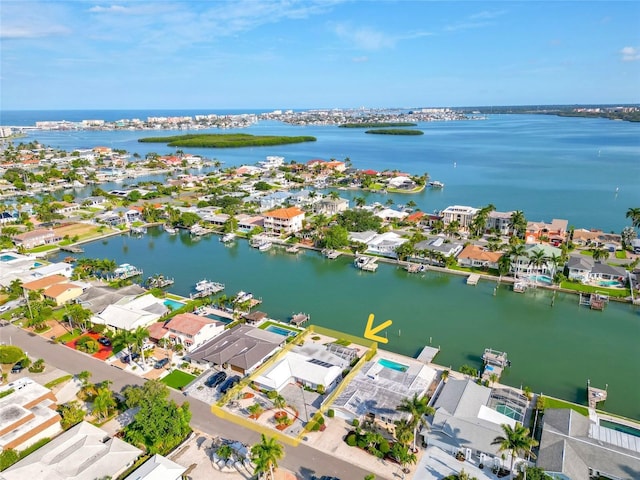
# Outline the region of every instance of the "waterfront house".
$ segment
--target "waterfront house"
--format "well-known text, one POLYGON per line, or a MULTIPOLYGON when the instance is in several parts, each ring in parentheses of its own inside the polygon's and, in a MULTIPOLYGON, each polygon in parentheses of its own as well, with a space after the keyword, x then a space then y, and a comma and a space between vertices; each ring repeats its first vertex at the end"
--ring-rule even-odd
POLYGON ((157 298, 150 294, 146 294, 131 300, 125 297, 117 304, 112 304, 108 306, 98 314, 93 316, 91 320, 93 323, 106 325, 115 330, 125 330, 132 331, 139 327, 146 327, 157 321, 163 316, 169 312, 169 308, 165 305, 163 300, 157 298))
POLYGON ((222 366, 227 365, 234 371, 247 375, 257 368, 268 358, 278 351, 285 342, 286 337, 278 334, 247 325, 240 324, 222 333, 191 352, 190 356, 191 360, 197 363, 212 366, 222 366))
POLYGON ((577 280, 581 282, 585 282, 589 280, 589 275, 595 263, 592 257, 578 254, 579 255, 570 255, 567 262, 566 266, 567 278, 571 280, 577 280))
POLYGON ((316 390, 320 387, 327 393, 333 390, 341 380, 343 370, 349 366, 349 361, 330 352, 324 344, 310 343, 300 346, 296 346, 283 357, 260 375, 253 380, 258 386, 264 389, 280 392, 283 388, 292 383, 316 390))
POLYGON ((290 192, 281 191, 277 191, 272 193, 259 197, 260 209, 261 211, 273 209, 280 206, 284 205, 291 196, 290 192))
POLYGON ((396 176, 388 180, 387 184, 390 188, 394 189, 403 190, 411 190, 415 189, 417 185, 412 179, 407 176, 396 176))
POLYGON ((93 208, 104 208, 106 201, 105 197, 101 196, 91 196, 84 198, 81 203, 84 207, 85 206, 93 208))
POLYGON ((464 247, 462 243, 449 241, 443 237, 439 236, 416 243, 415 246, 416 255, 410 259, 424 263, 425 258, 429 256, 429 253, 433 253, 447 257, 455 257, 462 251, 464 247))
POLYGON ((466 230, 471 224, 475 216, 480 209, 468 206, 452 205, 454 206, 449 206, 440 212, 445 225, 457 221, 461 229, 466 230))
POLYGON ((246 233, 250 231, 256 227, 263 227, 264 223, 264 218, 263 216, 243 214, 236 215, 236 219, 238 222, 238 230, 242 232, 246 233))
POLYGON ((126 222, 124 215, 120 216, 119 214, 112 212, 107 212, 98 215, 97 214, 95 218, 96 222, 111 226, 112 227, 116 227, 120 225, 124 225, 126 222))
POLYGON ((268 170, 276 169, 283 165, 285 158, 281 156, 267 156, 265 160, 258 162, 259 167, 263 169, 268 170))
POLYGON ((297 207, 289 207, 266 212, 264 215, 264 229, 266 233, 274 235, 287 235, 302 230, 302 223, 305 217, 305 213, 297 207))
POLYGON ((190 313, 185 313, 174 316, 162 326, 167 333, 159 338, 167 338, 175 344, 183 345, 187 351, 191 351, 219 335, 224 331, 225 325, 223 322, 211 319, 190 313))
POLYGON ((22 286, 26 294, 30 291, 36 292, 40 291, 57 284, 64 283, 68 282, 68 279, 65 275, 55 274, 44 277, 38 278, 38 279, 23 283, 22 286))
POLYGON ((219 227, 223 226, 227 221, 229 219, 230 215, 222 213, 202 213, 200 215, 203 221, 209 224, 214 226, 219 227))
POLYGON ((596 248, 605 247, 609 245, 614 247, 609 251, 613 251, 621 248, 622 238, 621 240, 621 235, 612 233, 606 233, 600 230, 594 230, 576 229, 573 233, 573 243, 579 246, 596 248))
POLYGON ((604 478, 620 480, 640 478, 640 443, 639 438, 619 430, 610 428, 592 421, 587 417, 568 409, 546 409, 544 413, 541 439, 536 465, 555 479, 570 480, 589 480, 593 478, 604 478))
POLYGON ((43 229, 41 228, 15 235, 12 239, 15 245, 24 247, 26 249, 31 249, 39 246, 53 244, 62 240, 62 238, 51 229, 43 229))
POLYGON ((58 213, 67 216, 80 209, 81 207, 78 203, 70 202, 56 202, 59 206, 56 211, 58 213))
POLYGON ((537 244, 525 244, 525 254, 513 259, 511 265, 511 272, 515 274, 536 275, 546 275, 553 276, 557 270, 558 266, 553 263, 552 258, 560 258, 561 254, 561 249, 545 244, 535 243, 537 244), (535 265, 531 260, 534 255, 539 251, 543 252, 544 256, 547 260, 541 265, 535 265))
MULTIPOLYGON (((528 405, 527 398, 509 389, 492 389, 478 384, 472 379, 450 379, 431 400, 431 405, 435 410, 435 414, 427 419, 429 426, 420 432, 425 444, 437 447, 454 455, 461 453, 467 460, 474 458, 485 465, 500 466, 503 453, 499 449, 499 445, 493 444, 495 438, 504 434, 501 425, 505 424, 514 427, 517 420, 523 422, 528 405), (500 412, 511 412, 510 417, 500 412)), ((510 456, 507 451, 504 461, 506 465, 510 465, 510 456)))
POLYGON ((6 211, 2 211, 4 212, 0 212, 0 224, 5 225, 9 223, 12 223, 16 221, 16 218, 10 213, 6 211))
POLYGON ((601 262, 595 262, 589 274, 589 281, 597 283, 600 281, 618 281, 622 283, 626 282, 627 272, 623 267, 609 265, 601 262))
POLYGON ((388 208, 384 208, 374 214, 386 222, 400 221, 406 218, 409 214, 406 212, 396 210, 388 208))
POLYGON ((77 298, 83 293, 83 288, 75 283, 66 282, 64 283, 59 283, 46 288, 42 293, 43 297, 54 302, 56 306, 60 306, 66 303, 68 303, 77 298))
POLYGON ((27 377, 23 377, 0 387, 0 434, 0 450, 4 451, 9 449, 22 450, 43 438, 51 437, 61 431, 60 417, 56 410, 57 406, 57 399, 50 390, 27 377))
POLYGON ((126 304, 142 294, 146 293, 146 290, 136 284, 127 286, 116 289, 106 286, 92 286, 86 289, 85 292, 76 301, 96 315, 101 312, 108 306, 114 304, 126 304))
POLYGON ((107 432, 85 421, 78 424, 58 436, 45 445, 34 451, 0 474, 0 480, 6 480, 43 479, 52 480, 116 478, 132 465, 137 458, 142 454, 141 450, 115 437, 110 437, 107 432))
POLYGON ((503 254, 499 252, 492 252, 478 246, 470 244, 463 249, 457 257, 458 262, 460 266, 471 267, 476 267, 494 269, 498 269, 498 262, 503 254))
POLYGON ((551 223, 541 222, 536 222, 528 221, 525 236, 526 243, 534 243, 542 241, 550 241, 556 244, 562 243, 565 240, 568 226, 568 220, 558 219, 552 219, 551 223))
POLYGON ((512 211, 506 212, 490 211, 487 217, 485 228, 489 231, 495 231, 504 236, 513 232, 510 226, 512 214, 515 213, 512 211))
POLYGON ((331 216, 346 211, 349 207, 349 199, 339 198, 324 197, 317 202, 314 207, 314 211, 317 213, 323 214, 331 216))

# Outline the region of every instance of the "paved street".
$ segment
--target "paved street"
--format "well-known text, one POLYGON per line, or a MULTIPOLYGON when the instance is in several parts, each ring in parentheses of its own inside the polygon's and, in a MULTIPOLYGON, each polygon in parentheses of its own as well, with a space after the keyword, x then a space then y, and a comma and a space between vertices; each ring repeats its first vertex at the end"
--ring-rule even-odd
MULTIPOLYGON (((92 381, 97 382, 108 380, 113 382, 112 387, 114 391, 119 391, 131 384, 141 385, 145 380, 133 374, 124 371, 89 356, 53 342, 35 334, 24 331, 12 325, 0 326, 0 340, 5 343, 11 342, 26 351, 32 359, 43 358, 46 363, 69 373, 76 374, 83 370, 92 371, 92 381)), ((316 449, 302 444, 297 447, 285 446, 286 457, 280 462, 281 466, 295 472, 300 479, 310 479, 312 475, 329 475, 336 476, 344 480, 361 480, 370 472, 316 449)), ((212 414, 208 404, 189 398, 192 415, 192 428, 212 436, 220 436, 251 444, 256 443, 259 439, 259 433, 245 429, 212 414)), ((181 394, 172 390, 171 397, 180 404, 187 398, 181 394)))

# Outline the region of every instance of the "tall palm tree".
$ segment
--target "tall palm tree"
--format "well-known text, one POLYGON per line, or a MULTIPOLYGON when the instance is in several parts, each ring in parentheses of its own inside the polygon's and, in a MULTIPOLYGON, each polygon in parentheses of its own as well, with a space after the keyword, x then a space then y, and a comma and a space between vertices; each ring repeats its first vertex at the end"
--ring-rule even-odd
POLYGON ((136 339, 132 331, 125 330, 121 330, 113 337, 112 342, 113 346, 117 349, 121 347, 126 347, 130 356, 132 353, 132 346, 136 343, 136 339))
POLYGON ((556 253, 552 253, 548 258, 548 265, 549 263, 552 269, 552 273, 551 277, 554 278, 559 266, 562 262, 562 255, 557 255, 556 253))
POLYGON ((284 457, 284 448, 274 437, 267 437, 262 433, 260 442, 251 447, 251 458, 255 466, 255 473, 257 473, 259 479, 263 473, 269 473, 269 479, 274 480, 274 475, 273 471, 277 466, 277 461, 284 457))
POLYGON ((529 258, 529 266, 532 266, 538 271, 548 263, 549 259, 545 254, 544 250, 535 250, 530 253, 529 258))
POLYGON ((456 220, 454 220, 446 225, 444 229, 444 233, 449 237, 459 235, 460 225, 460 223, 456 220))
POLYGON ((116 407, 116 402, 111 391, 108 387, 104 386, 97 389, 96 395, 93 401, 93 413, 98 421, 99 421, 108 416, 111 411, 116 407))
POLYGON ((599 248, 595 248, 590 250, 593 256, 594 261, 599 262, 603 260, 605 260, 609 257, 609 253, 610 252, 605 249, 599 248))
POLYGON ((519 210, 513 212, 510 218, 509 224, 509 228, 513 231, 516 236, 520 238, 524 238, 524 234, 526 230, 527 225, 527 221, 525 217, 523 212, 519 210))
POLYGON ((358 196, 353 199, 355 205, 359 208, 363 207, 366 203, 366 201, 364 197, 363 197, 358 196))
POLYGON ((403 418, 395 423, 395 437, 398 443, 402 445, 407 446, 413 441, 413 428, 412 424, 408 420, 403 418))
POLYGON ((524 245, 520 244, 512 245, 507 254, 512 264, 515 264, 515 270, 516 276, 519 272, 519 257, 523 257, 526 256, 526 250, 524 245))
POLYGON ((434 415, 435 411, 434 408, 428 405, 428 398, 425 396, 420 398, 417 393, 414 393, 413 397, 404 398, 401 403, 395 408, 401 412, 409 413, 411 417, 410 423, 413 429, 413 450, 416 450, 416 440, 418 427, 424 424, 424 416, 434 415))
POLYGON ((143 327, 138 327, 133 333, 134 344, 138 350, 141 355, 142 362, 143 366, 145 364, 144 349, 143 347, 147 338, 149 338, 149 330, 143 327))
POLYGON ((515 460, 519 453, 528 454, 533 458, 536 458, 531 450, 539 443, 529 435, 529 430, 517 421, 513 428, 507 424, 501 424, 504 434, 495 438, 492 442, 492 445, 499 445, 499 452, 509 451, 511 455, 511 478, 513 478, 514 473, 513 469, 515 460))
POLYGON ((629 208, 626 213, 626 218, 627 218, 631 219, 632 225, 637 228, 640 228, 640 208, 629 208))

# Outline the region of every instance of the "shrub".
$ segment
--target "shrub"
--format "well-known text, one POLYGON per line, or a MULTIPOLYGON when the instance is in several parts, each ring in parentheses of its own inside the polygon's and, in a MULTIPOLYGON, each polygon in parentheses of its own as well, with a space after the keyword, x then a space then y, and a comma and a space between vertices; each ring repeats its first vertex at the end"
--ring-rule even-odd
POLYGON ((320 336, 319 336, 314 336, 310 338, 315 341, 322 339, 321 338, 320 336))
POLYGON ((318 394, 323 395, 325 393, 325 389, 324 385, 318 385, 316 390, 318 394))
POLYGON ((353 419, 352 424, 352 426, 357 427, 361 424, 360 423, 358 419, 353 419))
POLYGON ((29 372, 34 373, 40 373, 44 371, 45 366, 44 359, 41 358, 37 360, 28 368, 29 372))
POLYGON ((100 344, 95 340, 91 337, 87 336, 84 336, 76 341, 76 347, 77 349, 86 353, 91 354, 98 352, 100 349, 100 344))
POLYGON ((0 452, 0 470, 4 470, 8 468, 15 463, 20 459, 18 452, 12 449, 8 449, 0 452))
POLYGON ((320 415, 317 419, 317 422, 319 425, 323 425, 325 422, 324 417, 320 415))
POLYGON ((357 437, 355 433, 354 432, 350 432, 346 437, 345 442, 351 447, 357 446, 356 445, 357 441, 357 437))
POLYGON ((383 439, 378 446, 378 450, 384 455, 386 455, 391 450, 390 447, 389 442, 385 439, 383 439))
POLYGON ((268 399, 273 400, 277 395, 278 397, 278 392, 274 390, 270 390, 272 391, 268 391, 267 394, 266 393, 268 399))
POLYGON ((327 416, 330 418, 333 418, 335 414, 334 410, 333 409, 329 409, 327 412, 327 416))

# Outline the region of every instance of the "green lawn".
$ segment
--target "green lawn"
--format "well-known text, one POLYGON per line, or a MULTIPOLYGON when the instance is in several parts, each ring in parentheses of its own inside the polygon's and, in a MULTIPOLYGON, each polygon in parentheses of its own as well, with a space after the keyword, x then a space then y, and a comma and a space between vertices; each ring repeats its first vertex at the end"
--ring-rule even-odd
POLYGON ((560 408, 565 409, 569 408, 584 416, 588 416, 588 407, 580 405, 558 399, 554 398, 547 397, 543 397, 544 401, 544 405, 546 409, 551 408, 560 408))
POLYGON ((594 286, 581 284, 568 281, 563 281, 560 286, 565 289, 572 290, 577 292, 588 293, 599 293, 607 295, 611 297, 620 297, 624 298, 630 295, 630 291, 628 288, 622 289, 615 289, 607 288, 599 286, 594 286))
POLYGON ((299 329, 281 324, 269 321, 263 323, 257 328, 265 330, 270 326, 274 326, 297 333, 298 333, 302 332, 299 329))
POLYGON ((56 341, 60 343, 66 343, 73 340, 78 337, 83 333, 80 329, 75 329, 71 332, 69 332, 57 338, 56 341))
POLYGON ((169 374, 161 379, 161 381, 170 387, 179 390, 181 389, 193 381, 196 377, 183 371, 179 370, 174 370, 169 374))
POLYGON ((45 245, 33 248, 33 249, 28 250, 28 253, 39 253, 48 251, 53 250, 57 248, 59 248, 59 246, 55 244, 51 244, 49 245, 45 245))
POLYGON ((623 250, 616 250, 615 255, 616 258, 619 259, 626 259, 627 257, 626 252, 623 250))

